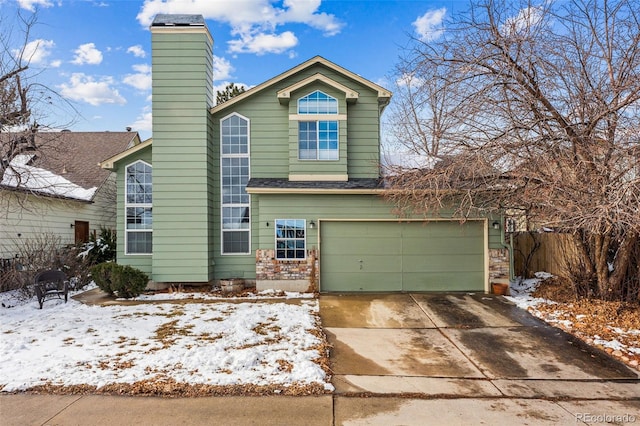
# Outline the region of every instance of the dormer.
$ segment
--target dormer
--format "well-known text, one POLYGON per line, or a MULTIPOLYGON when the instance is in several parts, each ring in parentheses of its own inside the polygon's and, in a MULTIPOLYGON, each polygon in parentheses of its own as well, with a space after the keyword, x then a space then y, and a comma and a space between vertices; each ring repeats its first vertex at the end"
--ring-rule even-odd
POLYGON ((277 96, 281 105, 288 105, 289 119, 289 181, 348 181, 347 152, 348 143, 347 136, 347 104, 357 103, 359 92, 324 75, 317 73, 278 91, 277 96))

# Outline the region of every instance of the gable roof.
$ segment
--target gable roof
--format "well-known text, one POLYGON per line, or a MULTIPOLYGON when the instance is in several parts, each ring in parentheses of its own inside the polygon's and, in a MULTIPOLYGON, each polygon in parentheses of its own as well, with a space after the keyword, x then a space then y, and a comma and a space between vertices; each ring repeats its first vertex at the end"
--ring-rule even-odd
POLYGON ((152 145, 153 139, 149 138, 143 142, 131 147, 126 150, 119 153, 111 157, 107 158, 100 162, 99 166, 104 169, 109 169, 111 170, 115 168, 115 163, 147 147, 152 145))
POLYGON ((291 76, 301 71, 317 64, 320 64, 353 80, 377 92, 379 105, 382 109, 389 103, 392 93, 388 90, 326 59, 320 56, 315 56, 309 60, 298 65, 265 82, 253 87, 223 103, 215 106, 210 109, 211 114, 223 110, 261 91, 266 89, 291 76))
MULTIPOLYGON (((23 189, 45 195, 84 200, 92 199, 96 188, 100 187, 109 176, 111 172, 99 167, 99 162, 105 158, 111 157, 140 142, 138 132, 79 132, 63 131, 61 132, 40 132, 35 135, 35 142, 36 150, 25 152, 14 159, 12 164, 18 173, 31 174, 30 185, 27 178, 23 189)), ((4 187, 16 188, 17 177, 5 174, 4 187)), ((3 138, 11 136, 4 133, 3 138)))
POLYGON ((331 79, 330 78, 319 73, 315 74, 278 91, 277 96, 281 104, 288 103, 292 92, 293 92, 312 83, 319 81, 336 89, 344 93, 348 103, 356 101, 359 96, 358 92, 331 79))

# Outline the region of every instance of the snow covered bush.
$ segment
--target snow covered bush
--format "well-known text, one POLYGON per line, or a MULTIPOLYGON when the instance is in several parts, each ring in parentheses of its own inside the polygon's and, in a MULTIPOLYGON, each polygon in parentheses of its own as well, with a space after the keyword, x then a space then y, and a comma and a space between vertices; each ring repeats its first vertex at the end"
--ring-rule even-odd
POLYGON ((119 265, 115 263, 108 262, 96 265, 91 268, 91 274, 93 279, 99 288, 110 295, 116 295, 123 298, 131 298, 136 297, 142 293, 145 289, 149 280, 148 275, 137 269, 127 265, 119 265))
POLYGON ((94 233, 90 235, 90 240, 81 247, 82 252, 78 255, 86 258, 91 265, 112 261, 116 260, 116 234, 110 228, 101 227, 99 236, 97 238, 94 233))

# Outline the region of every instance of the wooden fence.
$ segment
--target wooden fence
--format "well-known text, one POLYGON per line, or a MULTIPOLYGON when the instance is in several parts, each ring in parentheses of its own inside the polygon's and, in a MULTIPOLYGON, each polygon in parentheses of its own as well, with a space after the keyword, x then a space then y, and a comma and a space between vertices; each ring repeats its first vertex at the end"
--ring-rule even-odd
POLYGON ((514 267, 516 276, 532 277, 535 272, 542 271, 548 272, 555 275, 562 275, 566 268, 567 261, 571 261, 577 259, 577 248, 575 238, 572 234, 550 233, 536 233, 522 232, 514 235, 514 267))

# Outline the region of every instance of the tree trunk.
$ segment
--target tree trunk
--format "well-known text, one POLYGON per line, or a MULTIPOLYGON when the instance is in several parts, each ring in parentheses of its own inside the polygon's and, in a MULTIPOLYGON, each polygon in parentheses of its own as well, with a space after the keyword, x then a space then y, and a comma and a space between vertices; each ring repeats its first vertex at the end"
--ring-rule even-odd
POLYGON ((610 290, 611 293, 610 298, 615 298, 620 299, 627 296, 626 292, 624 288, 625 282, 628 278, 627 273, 632 270, 629 263, 632 259, 632 255, 640 241, 640 235, 637 233, 628 233, 622 238, 613 262, 614 267, 612 272, 608 278, 607 286, 610 290))
POLYGON ((593 236, 594 256, 594 260, 598 292, 598 297, 607 300, 611 300, 612 298, 614 289, 610 287, 609 277, 608 254, 611 244, 611 238, 609 235, 597 234, 593 236))

